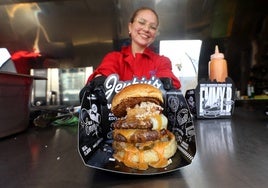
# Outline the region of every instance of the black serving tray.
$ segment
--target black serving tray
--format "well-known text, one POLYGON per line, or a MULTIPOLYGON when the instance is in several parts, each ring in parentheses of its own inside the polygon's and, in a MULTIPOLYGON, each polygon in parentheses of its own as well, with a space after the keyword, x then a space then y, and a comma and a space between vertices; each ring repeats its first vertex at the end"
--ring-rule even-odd
POLYGON ((108 99, 108 105, 101 105, 95 95, 89 91, 85 91, 81 105, 81 110, 79 116, 78 147, 78 151, 85 165, 92 168, 118 173, 136 175, 153 175, 171 172, 179 169, 191 163, 196 152, 195 133, 192 116, 185 99, 180 90, 176 90, 174 89, 166 91, 162 87, 160 88, 163 92, 164 103, 163 105, 164 109, 163 113, 168 119, 168 128, 176 137, 178 147, 175 155, 171 158, 172 162, 168 167, 158 169, 150 167, 146 170, 138 170, 127 167, 122 163, 117 161, 113 158, 112 137, 112 123, 116 120, 115 116, 111 113, 110 108, 111 99, 108 99))

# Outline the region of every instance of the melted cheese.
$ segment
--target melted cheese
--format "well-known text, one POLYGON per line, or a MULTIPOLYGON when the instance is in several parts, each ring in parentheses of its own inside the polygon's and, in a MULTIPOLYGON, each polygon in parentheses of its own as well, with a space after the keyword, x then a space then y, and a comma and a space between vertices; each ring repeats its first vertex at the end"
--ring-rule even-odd
POLYGON ((127 140, 129 140, 132 134, 133 135, 134 134, 136 130, 134 129, 115 129, 114 132, 116 133, 117 132, 124 136, 127 140))
POLYGON ((172 133, 169 133, 169 139, 166 141, 156 141, 153 146, 154 147, 149 150, 141 150, 137 149, 134 145, 130 144, 127 144, 127 145, 123 150, 118 152, 114 154, 114 156, 119 162, 123 162, 128 167, 141 170, 145 170, 149 168, 149 166, 151 166, 155 168, 163 168, 172 163, 171 159, 168 159, 171 157, 175 154, 176 150, 175 150, 167 156, 166 157, 165 151, 168 150, 172 150, 177 148, 175 137, 172 133), (150 158, 149 161, 146 161, 146 158, 150 158))
MULTIPOLYGON (((168 120, 167 119, 163 114, 157 114, 155 115, 151 117, 150 116, 150 121, 151 121, 153 125, 152 130, 157 130, 159 131, 163 129, 167 129, 168 120)), ((115 129, 114 132, 117 132, 124 136, 127 140, 129 140, 131 136, 131 135, 135 134, 136 129, 115 129)))
POLYGON ((153 150, 155 150, 157 152, 159 160, 157 162, 151 163, 150 162, 150 166, 154 167, 155 168, 160 168, 164 167, 168 165, 168 159, 165 158, 164 153, 165 148, 167 147, 169 142, 157 142, 153 148, 153 150))
POLYGON ((148 164, 144 161, 144 153, 143 151, 139 151, 136 147, 132 146, 128 147, 133 149, 125 149, 125 154, 122 160, 123 163, 127 166, 133 168, 142 170, 146 170, 148 168, 148 164))
POLYGON ((152 130, 156 130, 167 129, 168 120, 167 119, 163 114, 158 114, 156 115, 155 115, 151 117, 150 118, 151 123, 152 121, 153 126, 152 130))

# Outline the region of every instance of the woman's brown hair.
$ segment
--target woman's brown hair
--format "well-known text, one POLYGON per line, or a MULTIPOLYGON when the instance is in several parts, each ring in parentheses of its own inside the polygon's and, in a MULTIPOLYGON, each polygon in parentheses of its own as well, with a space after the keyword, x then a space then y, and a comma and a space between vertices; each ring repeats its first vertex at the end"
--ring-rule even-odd
POLYGON ((159 25, 159 20, 158 15, 155 10, 151 9, 153 8, 146 7, 142 7, 138 9, 132 14, 132 15, 130 19, 130 23, 133 23, 139 12, 145 10, 149 10, 154 13, 157 19, 157 25, 159 25))

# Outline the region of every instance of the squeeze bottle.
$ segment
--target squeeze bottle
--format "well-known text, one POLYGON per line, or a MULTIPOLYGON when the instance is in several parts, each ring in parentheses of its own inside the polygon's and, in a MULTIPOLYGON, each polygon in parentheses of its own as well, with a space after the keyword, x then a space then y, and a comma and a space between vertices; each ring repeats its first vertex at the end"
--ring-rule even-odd
POLYGON ((224 58, 224 54, 219 52, 218 46, 216 44, 215 49, 215 53, 211 55, 209 63, 209 77, 210 81, 215 81, 216 79, 216 82, 225 82, 226 78, 228 77, 227 62, 224 58))

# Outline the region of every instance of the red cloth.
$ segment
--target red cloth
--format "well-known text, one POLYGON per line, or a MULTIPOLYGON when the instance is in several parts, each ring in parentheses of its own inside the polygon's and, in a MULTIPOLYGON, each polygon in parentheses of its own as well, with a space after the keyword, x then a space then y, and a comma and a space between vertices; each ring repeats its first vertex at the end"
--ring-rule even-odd
POLYGON ((136 57, 134 57, 131 51, 131 46, 121 48, 121 52, 111 52, 106 55, 99 66, 88 79, 89 83, 96 75, 100 74, 105 76, 109 76, 111 74, 118 74, 121 81, 126 81, 131 80, 135 77, 140 78, 145 77, 149 79, 153 76, 160 78, 163 77, 168 77, 172 79, 174 87, 178 89, 181 87, 180 81, 178 79, 173 73, 172 70, 171 61, 166 57, 155 53, 147 47, 142 54, 140 53, 136 54, 136 57))
POLYGON ((19 51, 12 54, 11 58, 13 61, 15 65, 17 72, 17 73, 24 74, 30 74, 31 64, 35 59, 36 58, 42 56, 38 53, 31 52, 25 51, 19 51))

